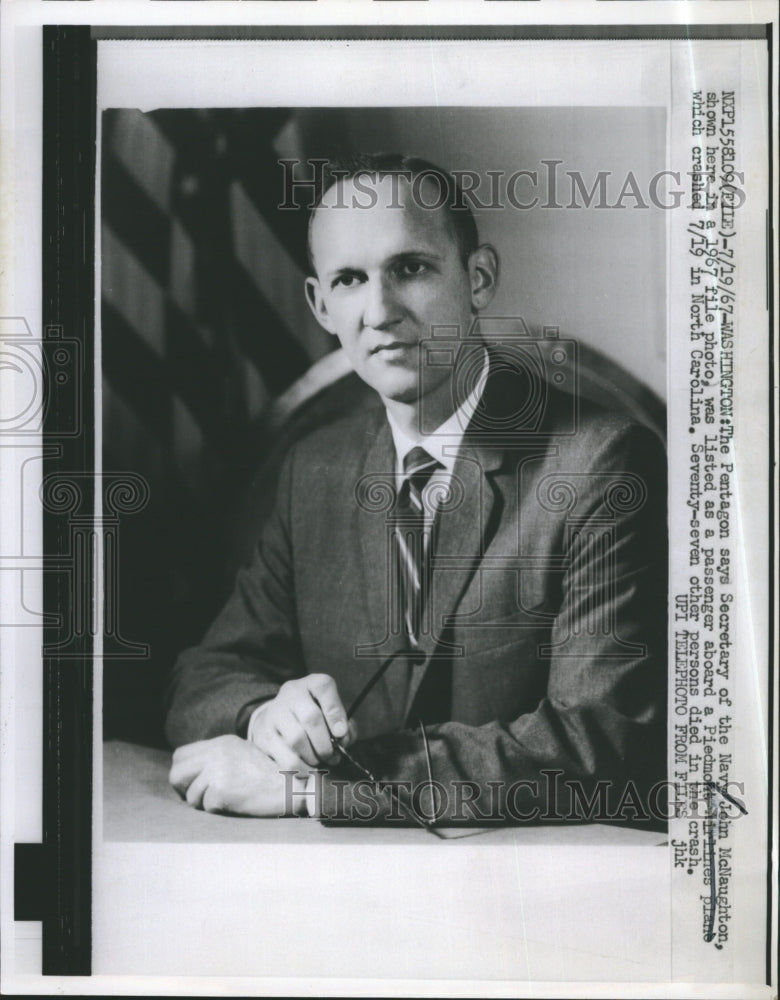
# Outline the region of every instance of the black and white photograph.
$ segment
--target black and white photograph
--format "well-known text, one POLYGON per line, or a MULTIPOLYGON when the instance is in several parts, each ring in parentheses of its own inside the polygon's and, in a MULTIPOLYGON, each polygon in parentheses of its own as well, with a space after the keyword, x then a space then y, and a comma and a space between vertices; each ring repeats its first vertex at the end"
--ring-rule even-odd
POLYGON ((514 24, 424 26, 313 22, 289 28, 205 15, 208 2, 137 28, 99 1, 67 27, 20 1, 4 79, 18 79, 35 51, 37 100, 6 92, 3 114, 19 143, 1 175, 14 193, 13 233, 27 210, 34 275, 3 284, 2 369, 10 387, 0 426, 4 481, 16 499, 3 546, 4 742, 4 933, 8 979, 18 993, 35 993, 48 976, 64 992, 296 995, 586 995, 587 984, 606 992, 769 997, 776 978, 776 666, 773 649, 773 250, 771 183, 777 112, 768 103, 776 12, 752 22, 677 24, 655 12, 656 26, 523 32, 514 24), (38 144, 28 180, 17 159, 38 144))
MULTIPOLYGON (((102 139, 103 469, 130 469, 149 485, 149 500, 120 544, 116 578, 122 633, 144 635, 154 653, 140 666, 124 643, 104 651, 104 723, 116 786, 124 799, 137 762, 144 769, 159 757, 129 749, 164 711, 162 735, 175 750, 169 781, 189 806, 206 812, 408 824, 436 833, 437 826, 537 820, 628 820, 662 829, 666 804, 641 802, 666 776, 666 478, 664 402, 647 381, 663 382, 664 210, 620 211, 621 174, 650 191, 665 155, 663 109, 366 109, 104 112, 102 139), (593 177, 603 209, 589 225, 560 211, 555 223, 543 219, 563 197, 586 214, 593 177), (604 263, 587 290, 569 275, 589 253, 604 263), (573 336, 584 301, 592 301, 590 345, 573 336), (643 317, 629 333, 627 314, 643 317)), ((165 829, 134 799, 135 828, 165 829)), ((194 839, 223 825, 182 823, 194 839)), ((182 813, 166 790, 169 824, 182 813)))

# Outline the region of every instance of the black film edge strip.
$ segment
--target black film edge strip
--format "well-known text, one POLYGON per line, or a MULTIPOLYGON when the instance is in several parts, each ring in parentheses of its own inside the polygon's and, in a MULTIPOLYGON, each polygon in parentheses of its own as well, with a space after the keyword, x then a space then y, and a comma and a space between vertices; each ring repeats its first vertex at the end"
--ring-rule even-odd
POLYGON ((43 844, 16 844, 15 919, 42 920, 42 971, 44 975, 89 975, 91 971, 91 886, 93 629, 92 534, 94 522, 94 225, 95 139, 97 46, 87 26, 43 26, 42 313, 41 350, 44 373, 43 447, 43 593, 46 622, 43 632, 43 844))

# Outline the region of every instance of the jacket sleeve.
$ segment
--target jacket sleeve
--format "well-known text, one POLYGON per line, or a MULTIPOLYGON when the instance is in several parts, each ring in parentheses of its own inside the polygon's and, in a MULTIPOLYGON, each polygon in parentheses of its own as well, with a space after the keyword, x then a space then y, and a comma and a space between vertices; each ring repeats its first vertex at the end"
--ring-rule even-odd
POLYGON ((568 534, 561 603, 552 626, 547 651, 549 670, 546 693, 535 709, 507 723, 495 721, 476 727, 450 722, 428 727, 433 789, 420 731, 404 731, 357 743, 350 749, 354 757, 380 780, 396 783, 394 800, 387 790, 372 790, 367 783, 343 785, 347 770, 325 774, 318 785, 320 818, 337 821, 398 819, 398 800, 419 812, 433 814, 437 805, 439 821, 446 824, 591 818, 618 811, 620 819, 646 819, 647 793, 666 773, 667 593, 666 457, 659 439, 643 427, 623 424, 593 448, 584 471, 576 476, 579 493, 577 526, 568 534), (628 479, 636 485, 637 495, 627 496, 620 485, 628 479), (614 491, 607 488, 613 473, 614 491))
POLYGON ((185 650, 175 664, 167 694, 166 736, 173 747, 245 729, 252 707, 274 696, 283 682, 304 672, 297 634, 289 524, 293 450, 285 462, 280 474, 276 503, 248 565, 240 571, 232 594, 198 646, 185 650))

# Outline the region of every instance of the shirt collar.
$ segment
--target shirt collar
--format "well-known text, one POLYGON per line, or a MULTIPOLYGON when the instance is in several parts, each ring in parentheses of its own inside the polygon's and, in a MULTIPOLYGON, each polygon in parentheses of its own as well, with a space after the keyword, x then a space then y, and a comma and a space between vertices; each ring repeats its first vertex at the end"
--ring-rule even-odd
POLYGON ((483 394, 489 371, 489 360, 487 352, 483 347, 483 366, 478 379, 469 395, 455 412, 434 431, 420 441, 414 439, 401 429, 388 410, 387 417, 393 439, 396 454, 397 472, 402 474, 404 457, 415 447, 419 446, 423 448, 434 458, 442 464, 447 472, 452 473, 457 456, 463 437, 483 394))

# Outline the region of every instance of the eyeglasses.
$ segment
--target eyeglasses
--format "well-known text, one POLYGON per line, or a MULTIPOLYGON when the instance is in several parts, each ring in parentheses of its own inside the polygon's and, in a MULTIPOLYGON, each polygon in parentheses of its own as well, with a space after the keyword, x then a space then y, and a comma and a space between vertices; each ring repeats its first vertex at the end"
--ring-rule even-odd
MULTIPOLYGON (((442 835, 435 827, 435 818, 427 819, 418 816, 416 812, 405 805, 390 784, 384 783, 358 761, 341 744, 337 738, 331 736, 331 743, 334 750, 344 759, 365 779, 388 793, 391 800, 403 815, 427 831, 441 839, 442 835)), ((347 711, 347 720, 351 719, 355 712, 389 667, 398 659, 405 659, 413 664, 424 659, 424 655, 418 650, 401 649, 394 652, 383 661, 358 694, 347 711)), ((424 724, 421 719, 419 723, 428 772, 430 786, 433 787, 432 763, 428 739, 424 724)))

